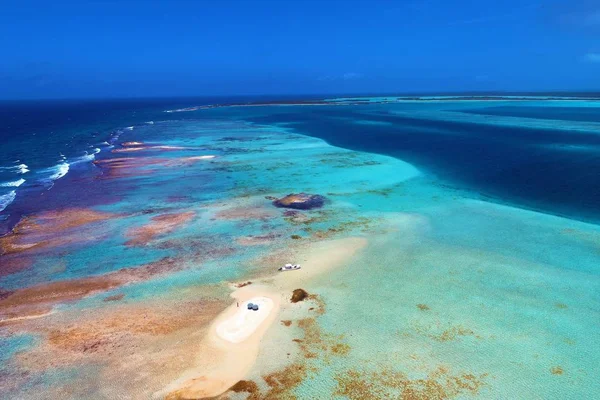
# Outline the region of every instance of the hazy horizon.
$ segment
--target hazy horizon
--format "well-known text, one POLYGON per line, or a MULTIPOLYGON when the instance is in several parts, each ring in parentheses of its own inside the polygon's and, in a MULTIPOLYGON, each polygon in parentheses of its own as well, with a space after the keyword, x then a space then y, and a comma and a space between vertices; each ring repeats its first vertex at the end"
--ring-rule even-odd
POLYGON ((458 91, 444 92, 440 91, 406 92, 361 92, 350 93, 346 92, 314 93, 298 93, 294 94, 286 93, 260 94, 227 94, 205 95, 169 95, 153 96, 149 95, 135 96, 103 96, 91 97, 87 96, 75 97, 46 97, 24 98, 0 98, 0 102, 58 101, 84 101, 153 100, 183 100, 206 99, 222 99, 226 100, 245 99, 259 100, 261 99, 272 100, 315 99, 346 97, 418 97, 439 96, 474 97, 533 96, 553 96, 596 97, 600 96, 600 89, 591 89, 587 90, 567 90, 513 91, 458 91))

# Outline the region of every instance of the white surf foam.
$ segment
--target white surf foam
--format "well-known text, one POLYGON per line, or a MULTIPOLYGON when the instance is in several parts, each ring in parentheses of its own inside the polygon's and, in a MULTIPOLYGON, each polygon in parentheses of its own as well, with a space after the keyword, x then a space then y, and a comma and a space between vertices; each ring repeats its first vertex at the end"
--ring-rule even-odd
POLYGON ((80 157, 74 158, 69 160, 68 165, 73 165, 82 163, 87 162, 91 162, 95 160, 95 155, 101 152, 99 151, 102 151, 98 148, 94 148, 90 153, 86 151, 84 155, 80 157))
POLYGON ((0 183, 0 187, 18 187, 24 183, 25 181, 25 179, 20 179, 16 181, 0 183))
POLYGON ((12 170, 20 174, 24 174, 30 171, 27 165, 23 163, 17 165, 8 167, 0 167, 0 170, 12 170))
POLYGON ((69 172, 69 168, 70 164, 66 162, 63 162, 51 168, 50 168, 46 170, 52 173, 49 177, 50 180, 55 181, 63 177, 69 172))
POLYGON ((27 165, 23 163, 21 163, 15 167, 20 174, 24 174, 30 171, 27 165))
POLYGON ((0 212, 4 210, 7 206, 13 202, 16 196, 16 191, 12 191, 4 195, 0 195, 0 212))

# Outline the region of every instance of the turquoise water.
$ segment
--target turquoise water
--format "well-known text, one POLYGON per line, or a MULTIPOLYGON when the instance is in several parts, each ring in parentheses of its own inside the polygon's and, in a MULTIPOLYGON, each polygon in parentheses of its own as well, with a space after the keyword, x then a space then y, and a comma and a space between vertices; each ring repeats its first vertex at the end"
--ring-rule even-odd
MULTIPOLYGON (((592 151, 600 142, 592 101, 571 102, 560 109, 561 121, 547 118, 558 104, 535 101, 506 107, 508 102, 455 102, 379 104, 377 98, 370 105, 224 108, 167 114, 147 111, 153 122, 121 131, 118 142, 141 141, 150 146, 176 146, 180 148, 114 154, 107 149, 95 155, 97 161, 126 157, 140 162, 109 179, 108 168, 89 164, 73 170, 43 191, 46 202, 37 209, 24 197, 7 207, 5 215, 34 214, 42 210, 86 208, 111 214, 111 218, 77 230, 82 239, 22 254, 32 265, 0 277, 1 293, 46 283, 102 276, 171 257, 182 267, 54 307, 55 314, 20 324, 0 325, 1 360, 8 375, 21 374, 17 386, 0 385, 0 392, 9 398, 42 398, 54 388, 76 387, 91 398, 106 398, 104 369, 125 368, 113 358, 73 361, 56 348, 57 366, 30 372, 21 355, 46 345, 47 329, 60 329, 62 321, 82 321, 95 311, 109 312, 119 304, 136 305, 182 296, 192 288, 210 291, 227 281, 237 281, 264 271, 259 259, 294 244, 296 234, 305 242, 320 241, 319 232, 330 238, 360 236, 369 240, 366 248, 342 268, 318 279, 313 290, 325 303, 327 312, 316 319, 325 336, 340 337, 350 350, 341 357, 318 356, 305 362, 314 369, 293 392, 300 398, 356 398, 343 391, 343 377, 358 373, 380 388, 379 398, 399 397, 407 387, 420 390, 421 398, 486 398, 569 399, 596 398, 600 393, 596 370, 600 362, 600 229, 598 225, 598 156, 592 151), (265 198, 294 192, 320 193, 328 198, 325 208, 302 213, 311 223, 292 221, 265 198), (130 229, 150 224, 155 216, 183 212, 194 213, 190 221, 139 246, 129 246, 130 229), (453 382, 466 376, 476 377, 477 389, 467 389, 453 382), (375 377, 402 374, 401 386, 388 385, 375 377), (122 304, 104 301, 108 295, 123 294, 122 304), (242 244, 257 237, 270 238, 256 245, 242 244), (426 392, 420 380, 444 392, 426 392), (190 162, 186 158, 208 155, 216 158, 190 162), (573 146, 590 154, 573 153, 573 146)), ((135 395, 141 398, 158 390, 143 371, 122 370, 149 387, 135 395)), ((132 395, 122 388, 121 396, 132 395)))
MULTIPOLYGON (((442 366, 455 374, 485 375, 481 398, 591 398, 600 390, 595 373, 599 360, 598 314, 600 285, 597 276, 597 227, 481 202, 463 201, 428 209, 409 209, 423 218, 414 226, 399 225, 397 233, 377 237, 363 254, 344 269, 325 279, 318 291, 327 299, 328 311, 320 321, 333 335, 344 335, 351 349, 350 355, 335 367, 331 376, 319 375, 319 379, 334 381, 335 374, 359 368, 360 373, 391 371, 405 372, 411 379, 421 379, 442 366), (559 375, 551 373, 556 366, 565 372, 559 375), (428 306, 426 311, 419 309, 419 303, 428 306), (596 238, 591 244, 582 237, 596 238)), ((301 386, 300 393, 307 397, 317 396, 311 383, 301 386)))

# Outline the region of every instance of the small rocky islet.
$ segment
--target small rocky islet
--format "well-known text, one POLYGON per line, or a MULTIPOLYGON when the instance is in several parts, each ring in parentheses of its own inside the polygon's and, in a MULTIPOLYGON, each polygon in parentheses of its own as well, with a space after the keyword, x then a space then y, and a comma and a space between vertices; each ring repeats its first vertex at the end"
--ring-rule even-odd
POLYGON ((302 210, 309 210, 323 207, 327 199, 323 196, 318 194, 297 193, 291 193, 281 198, 273 200, 273 205, 280 208, 286 208, 302 210))

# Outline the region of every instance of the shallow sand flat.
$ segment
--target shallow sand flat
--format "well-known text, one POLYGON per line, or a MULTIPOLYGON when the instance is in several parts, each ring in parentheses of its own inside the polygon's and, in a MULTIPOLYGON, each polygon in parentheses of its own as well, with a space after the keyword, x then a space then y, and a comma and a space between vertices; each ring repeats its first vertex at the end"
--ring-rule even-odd
POLYGON ((161 391, 155 394, 154 398, 181 399, 210 398, 223 393, 249 373, 257 358, 262 338, 278 315, 281 307, 287 307, 292 290, 302 284, 303 286, 316 276, 341 266, 367 244, 366 239, 353 237, 316 243, 302 247, 304 257, 302 270, 278 273, 270 278, 265 278, 262 282, 237 289, 231 295, 237 300, 215 320, 201 344, 198 353, 198 365, 161 391), (265 312, 248 317, 248 313, 256 313, 245 309, 247 302, 262 301, 265 312))
POLYGON ((298 258, 293 262, 301 264, 301 269, 296 271, 290 271, 280 272, 273 276, 272 281, 272 285, 281 291, 286 293, 303 285, 318 276, 331 271, 343 265, 343 263, 351 258, 360 250, 365 247, 367 243, 367 239, 359 237, 351 237, 314 243, 309 246, 301 248, 298 254, 298 258))
MULTIPOLYGON (((598 336, 597 331, 598 288, 597 269, 592 262, 597 259, 597 227, 565 219, 483 202, 461 201, 427 209, 428 227, 415 241, 405 229, 369 240, 369 247, 350 262, 348 266, 318 279, 316 292, 326 301, 327 311, 318 321, 323 330, 333 335, 344 335, 350 350, 347 357, 330 360, 313 358, 306 362, 320 371, 293 389, 298 398, 317 398, 321 393, 342 392, 350 398, 400 398, 397 391, 414 389, 416 398, 537 398, 592 398, 599 388, 591 372, 597 363, 598 336), (446 394, 438 397, 419 386, 419 381, 446 394), (367 395, 359 390, 370 387, 375 389, 367 395), (447 382, 462 382, 457 387, 447 382)), ((249 378, 259 381, 264 373, 249 378)))

